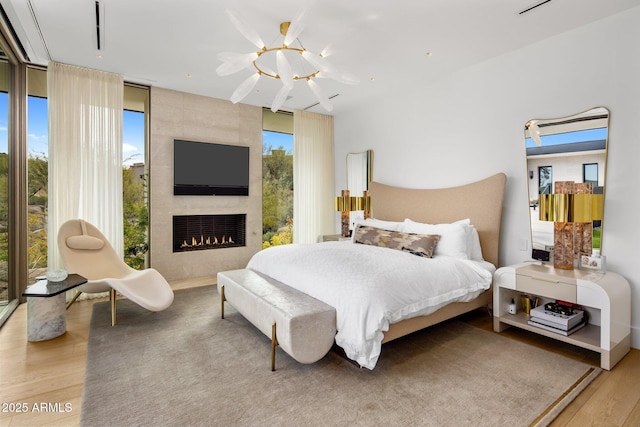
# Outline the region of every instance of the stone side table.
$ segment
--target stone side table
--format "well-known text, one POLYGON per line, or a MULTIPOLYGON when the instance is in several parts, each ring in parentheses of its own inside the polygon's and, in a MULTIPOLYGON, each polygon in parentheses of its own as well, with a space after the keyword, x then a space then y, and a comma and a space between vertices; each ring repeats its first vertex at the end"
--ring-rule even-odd
POLYGON ((46 280, 41 280, 32 285, 28 286, 22 295, 27 297, 27 326, 28 342, 34 342, 48 340, 60 336, 66 332, 66 291, 70 290, 87 282, 87 279, 77 274, 70 274, 65 280, 58 282, 53 282, 46 280))

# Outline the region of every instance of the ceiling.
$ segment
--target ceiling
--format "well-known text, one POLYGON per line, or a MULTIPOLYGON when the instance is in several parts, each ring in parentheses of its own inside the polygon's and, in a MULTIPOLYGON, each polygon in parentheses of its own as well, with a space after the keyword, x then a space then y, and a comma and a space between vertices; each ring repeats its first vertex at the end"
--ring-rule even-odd
MULTIPOLYGON (((316 79, 326 96, 332 97, 333 110, 328 114, 336 114, 372 102, 389 92, 409 92, 426 81, 433 81, 458 70, 639 5, 640 0, 399 0, 321 0, 311 1, 269 0, 98 0, 101 12, 101 49, 97 49, 96 0, 0 0, 3 7, 31 63, 44 65, 53 61, 122 74, 126 81, 225 99, 229 98, 237 86, 251 74, 250 69, 225 77, 218 77, 215 70, 222 63, 215 57, 222 52, 250 53, 257 50, 230 22, 226 9, 234 10, 269 43, 278 39, 280 22, 293 20, 301 9, 306 10, 305 27, 299 38, 307 49, 317 53, 328 47, 331 54, 328 59, 336 66, 360 78, 359 85, 346 85, 327 79, 316 79), (540 3, 545 3, 525 13, 518 13, 540 3)), ((297 82, 282 110, 302 109, 327 114, 306 85, 297 82)), ((269 107, 281 83, 262 77, 256 87, 242 102, 253 105, 269 107)))

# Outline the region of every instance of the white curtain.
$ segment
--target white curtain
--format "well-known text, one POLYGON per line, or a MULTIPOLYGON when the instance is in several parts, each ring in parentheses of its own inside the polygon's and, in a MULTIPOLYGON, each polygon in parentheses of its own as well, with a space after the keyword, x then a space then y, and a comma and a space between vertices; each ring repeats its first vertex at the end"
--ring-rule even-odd
POLYGON ((103 232, 118 253, 123 257, 122 165, 123 77, 118 75, 56 63, 50 63, 48 69, 49 152, 48 225, 48 269, 62 268, 63 264, 58 250, 57 237, 60 226, 69 219, 82 218, 93 224, 103 232))
POLYGON ((334 138, 333 117, 319 114, 300 111, 294 111, 294 231, 294 243, 317 243, 319 235, 335 233, 334 184, 334 156, 333 152, 334 138))

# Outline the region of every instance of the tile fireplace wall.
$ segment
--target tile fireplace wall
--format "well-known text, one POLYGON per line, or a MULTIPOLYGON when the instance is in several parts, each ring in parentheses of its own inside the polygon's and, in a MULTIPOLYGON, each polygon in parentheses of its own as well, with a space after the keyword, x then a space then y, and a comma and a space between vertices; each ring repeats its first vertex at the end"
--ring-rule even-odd
POLYGON ((170 280, 178 280, 211 276, 214 280, 217 272, 231 269, 244 268, 252 255, 261 249, 262 221, 262 108, 241 104, 233 104, 228 101, 153 87, 151 91, 149 156, 150 188, 150 265, 170 280), (246 146, 250 146, 250 179, 249 196, 173 196, 173 139, 179 139, 246 146), (178 216, 236 215, 245 215, 245 246, 228 245, 223 249, 174 252, 173 233, 173 217, 178 216))

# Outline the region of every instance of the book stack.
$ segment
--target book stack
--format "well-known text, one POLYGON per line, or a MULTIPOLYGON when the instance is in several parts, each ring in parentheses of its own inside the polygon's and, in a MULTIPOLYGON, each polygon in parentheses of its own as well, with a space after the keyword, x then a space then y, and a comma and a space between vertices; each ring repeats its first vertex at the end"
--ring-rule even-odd
POLYGON ((567 336, 582 328, 586 325, 586 319, 584 310, 574 308, 560 307, 556 303, 547 304, 531 309, 528 324, 536 327, 567 336))

